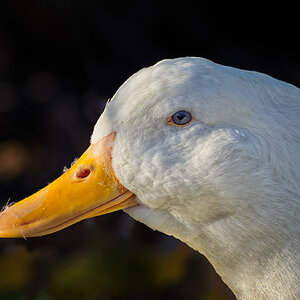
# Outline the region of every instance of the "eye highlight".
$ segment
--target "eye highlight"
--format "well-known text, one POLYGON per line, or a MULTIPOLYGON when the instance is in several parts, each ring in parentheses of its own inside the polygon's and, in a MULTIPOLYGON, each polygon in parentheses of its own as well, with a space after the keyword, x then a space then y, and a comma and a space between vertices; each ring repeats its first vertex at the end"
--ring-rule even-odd
POLYGON ((167 123, 168 125, 185 126, 189 124, 193 119, 192 115, 188 111, 184 110, 180 110, 176 112, 173 115, 167 119, 167 123))

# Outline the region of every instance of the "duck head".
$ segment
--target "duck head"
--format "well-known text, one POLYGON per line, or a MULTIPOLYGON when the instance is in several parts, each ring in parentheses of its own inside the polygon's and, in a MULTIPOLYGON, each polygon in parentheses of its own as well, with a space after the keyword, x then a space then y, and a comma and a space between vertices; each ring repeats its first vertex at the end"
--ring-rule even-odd
MULTIPOLYGON (((0 237, 38 236, 55 232, 83 219, 122 209, 138 220, 153 228, 174 236, 206 255, 223 278, 238 295, 248 297, 258 291, 257 268, 273 268, 265 262, 280 258, 283 253, 291 257, 299 242, 299 166, 299 134, 300 130, 299 113, 299 88, 259 73, 240 70, 219 65, 207 60, 198 58, 182 58, 171 60, 165 60, 149 68, 143 69, 127 80, 119 89, 106 107, 95 126, 89 149, 79 158, 71 168, 55 181, 35 194, 4 210, 0 215, 0 237), (247 285, 243 280, 236 280, 237 268, 241 277, 252 283, 247 285), (291 225, 298 224, 298 230, 291 225)), ((263 281, 265 271, 258 276, 263 281)), ((274 279, 273 275, 269 276, 268 283, 274 279)), ((284 271, 281 276, 289 276, 284 271)))

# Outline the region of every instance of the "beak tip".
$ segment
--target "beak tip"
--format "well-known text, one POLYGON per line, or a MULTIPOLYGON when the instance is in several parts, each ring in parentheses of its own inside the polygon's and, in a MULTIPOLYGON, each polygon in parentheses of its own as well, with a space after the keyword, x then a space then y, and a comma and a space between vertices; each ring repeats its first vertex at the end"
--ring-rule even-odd
POLYGON ((6 207, 0 214, 0 238, 12 237, 16 237, 23 236, 18 228, 18 219, 11 208, 12 207, 6 207))

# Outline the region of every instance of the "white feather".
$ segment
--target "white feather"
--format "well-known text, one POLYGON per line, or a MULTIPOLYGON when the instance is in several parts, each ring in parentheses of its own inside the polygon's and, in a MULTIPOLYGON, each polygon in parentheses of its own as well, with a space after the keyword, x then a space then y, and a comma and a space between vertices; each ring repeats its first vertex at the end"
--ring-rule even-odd
POLYGON ((113 153, 113 166, 117 177, 124 186, 136 194, 141 205, 126 210, 131 216, 152 228, 174 236, 206 255, 217 271, 239 299, 300 299, 300 124, 300 91, 295 86, 256 72, 245 71, 223 66, 201 58, 182 58, 171 60, 165 60, 149 68, 141 70, 126 81, 112 98, 96 125, 91 140, 93 144, 112 131, 117 132, 113 153), (183 109, 188 111, 195 117, 191 124, 182 128, 166 124, 166 120, 175 112, 183 109))

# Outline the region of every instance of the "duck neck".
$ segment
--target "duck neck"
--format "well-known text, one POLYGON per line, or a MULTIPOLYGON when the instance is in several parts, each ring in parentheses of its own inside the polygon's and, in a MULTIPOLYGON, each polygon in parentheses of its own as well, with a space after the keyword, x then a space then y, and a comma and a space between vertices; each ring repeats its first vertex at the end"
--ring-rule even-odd
POLYGON ((206 226, 200 227, 195 224, 186 229, 190 232, 178 237, 192 247, 207 257, 223 280, 232 290, 239 299, 296 299, 300 298, 300 260, 299 221, 292 219, 290 213, 287 216, 279 215, 255 217, 255 219, 248 215, 240 218, 231 217, 224 219, 218 220, 206 226), (188 240, 184 237, 190 236, 188 240))
MULTIPOLYGON (((150 209, 143 205, 131 208, 126 210, 132 217, 144 223, 153 229, 174 236, 207 257, 223 280, 235 294, 238 299, 300 299, 300 250, 299 197, 291 198, 287 201, 283 199, 275 202, 270 202, 275 209, 268 207, 264 210, 260 209, 260 213, 247 210, 242 214, 225 215, 205 224, 190 212, 187 216, 184 209, 173 211, 166 211, 158 209, 150 209)), ((256 204, 269 202, 258 198, 256 204)))

